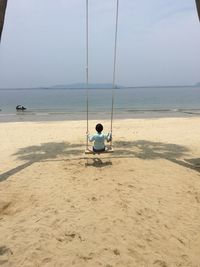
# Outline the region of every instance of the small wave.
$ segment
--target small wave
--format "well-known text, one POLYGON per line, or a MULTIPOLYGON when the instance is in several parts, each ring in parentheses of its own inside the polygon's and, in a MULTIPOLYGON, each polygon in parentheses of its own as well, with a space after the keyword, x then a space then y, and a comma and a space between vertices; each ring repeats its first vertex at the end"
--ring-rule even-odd
POLYGON ((0 116, 4 117, 7 116, 16 116, 16 113, 11 114, 9 113, 1 113, 0 116))
POLYGON ((196 115, 200 115, 200 109, 194 108, 190 108, 192 109, 179 109, 179 112, 186 114, 196 115))
POLYGON ((130 112, 169 112, 172 110, 168 109, 125 109, 125 111, 130 112))
POLYGON ((48 116, 50 114, 46 112, 45 114, 45 112, 41 113, 40 113, 36 112, 38 113, 34 113, 34 115, 39 116, 48 116))

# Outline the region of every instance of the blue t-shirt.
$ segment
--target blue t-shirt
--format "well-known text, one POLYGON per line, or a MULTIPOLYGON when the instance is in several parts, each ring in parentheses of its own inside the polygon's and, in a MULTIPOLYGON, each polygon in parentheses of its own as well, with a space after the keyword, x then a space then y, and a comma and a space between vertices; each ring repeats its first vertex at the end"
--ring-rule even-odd
POLYGON ((101 150, 105 148, 105 144, 104 142, 105 140, 109 141, 110 137, 110 134, 97 133, 91 136, 89 136, 89 141, 92 142, 94 141, 94 149, 99 150, 101 150))

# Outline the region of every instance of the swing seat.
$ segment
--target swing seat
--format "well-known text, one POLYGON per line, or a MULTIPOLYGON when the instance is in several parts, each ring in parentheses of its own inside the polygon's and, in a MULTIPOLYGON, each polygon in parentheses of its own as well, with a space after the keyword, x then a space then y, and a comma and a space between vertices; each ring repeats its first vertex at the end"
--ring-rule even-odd
POLYGON ((88 149, 85 150, 85 154, 94 154, 92 155, 99 154, 104 154, 113 153, 114 152, 113 148, 109 148, 103 151, 95 151, 88 149))

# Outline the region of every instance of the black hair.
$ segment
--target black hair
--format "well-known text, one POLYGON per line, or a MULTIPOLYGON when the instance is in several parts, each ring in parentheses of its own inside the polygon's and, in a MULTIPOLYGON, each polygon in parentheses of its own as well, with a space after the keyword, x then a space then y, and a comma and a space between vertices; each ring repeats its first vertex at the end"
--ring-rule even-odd
POLYGON ((99 134, 100 133, 103 131, 103 125, 99 123, 99 124, 96 125, 96 130, 99 134))

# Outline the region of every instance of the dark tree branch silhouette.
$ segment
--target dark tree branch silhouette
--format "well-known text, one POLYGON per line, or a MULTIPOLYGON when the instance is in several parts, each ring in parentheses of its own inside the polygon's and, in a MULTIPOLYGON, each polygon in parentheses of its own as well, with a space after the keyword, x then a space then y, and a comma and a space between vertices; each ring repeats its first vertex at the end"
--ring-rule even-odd
POLYGON ((200 0, 196 0, 196 5, 199 18, 200 21, 200 0))
POLYGON ((5 15, 7 4, 7 0, 0 0, 0 42, 1 40, 1 39, 3 28, 4 23, 5 15))

